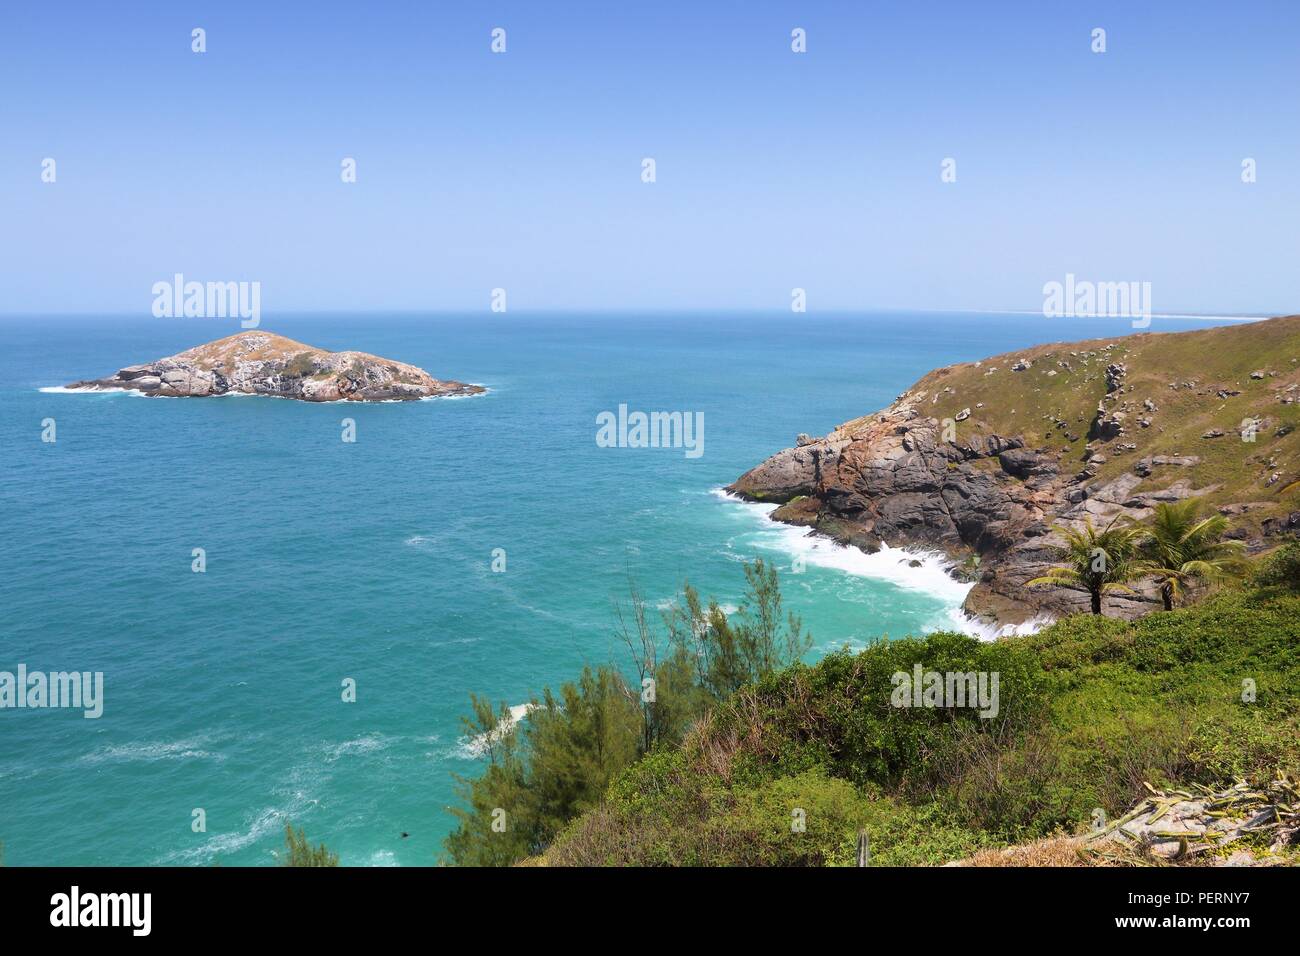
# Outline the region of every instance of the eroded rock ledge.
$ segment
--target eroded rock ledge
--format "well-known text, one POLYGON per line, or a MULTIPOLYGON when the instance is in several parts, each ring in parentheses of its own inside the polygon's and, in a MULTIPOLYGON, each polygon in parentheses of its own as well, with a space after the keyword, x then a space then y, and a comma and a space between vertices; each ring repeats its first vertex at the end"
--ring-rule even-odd
MULTIPOLYGON (((918 406, 927 394, 908 392, 882 413, 842 425, 826 436, 780 452, 742 476, 727 489, 747 499, 780 504, 772 519, 811 527, 843 543, 874 551, 884 544, 942 550, 959 562, 977 554, 982 562, 968 571, 977 581, 967 601, 967 611, 1001 623, 1018 623, 1040 614, 1087 610, 1086 595, 1063 591, 1030 591, 1022 586, 1057 561, 1053 545, 1061 543, 1047 526, 1062 506, 1065 479, 1056 460, 1026 447, 1021 436, 974 436, 965 443, 941 440, 942 421, 921 413, 918 406)), ((1102 498, 1082 500, 1092 502, 1116 497, 1107 489, 1097 489, 1102 498)))
POLYGON ((235 393, 263 395, 315 402, 342 401, 394 401, 476 394, 486 391, 480 386, 435 379, 421 368, 357 351, 329 352, 267 332, 246 331, 149 363, 125 367, 109 378, 73 382, 68 389, 129 389, 151 396, 204 397, 235 393))
MULTIPOLYGON (((1233 535, 1257 551, 1271 535, 1295 533, 1300 517, 1278 491, 1300 467, 1300 449, 1286 409, 1300 394, 1300 316, 1242 326, 1044 346, 933 371, 882 411, 844 424, 819 439, 800 434, 794 447, 781 451, 737 479, 727 490, 749 499, 779 504, 773 519, 812 528, 845 543, 875 551, 882 543, 945 551, 974 584, 965 604, 967 612, 1002 625, 1089 610, 1086 593, 1060 588, 1025 588, 1025 584, 1059 562, 1057 524, 1105 523, 1121 513, 1143 521, 1160 502, 1198 496, 1234 520, 1233 535), (1250 377, 1263 355, 1284 366, 1264 380, 1250 377), (1216 444, 1202 436, 1211 423, 1230 436, 1216 444), (1178 364, 1192 362, 1198 375, 1183 377, 1178 364)), ((1108 594, 1106 613, 1133 618, 1160 606, 1155 587, 1139 584, 1134 594, 1108 594)))

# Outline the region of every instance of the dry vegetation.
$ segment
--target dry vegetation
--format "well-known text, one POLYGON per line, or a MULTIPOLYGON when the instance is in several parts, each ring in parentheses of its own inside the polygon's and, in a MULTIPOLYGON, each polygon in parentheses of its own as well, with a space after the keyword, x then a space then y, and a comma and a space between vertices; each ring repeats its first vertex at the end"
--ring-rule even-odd
POLYGON ((1127 369, 1114 407, 1126 410, 1125 436, 1108 444, 1109 460, 1098 469, 1098 481, 1106 481, 1130 469, 1139 458, 1155 455, 1200 457, 1201 462, 1170 477, 1190 478, 1194 487, 1219 486, 1207 495, 1208 503, 1261 502, 1248 512, 1254 520, 1300 507, 1300 493, 1278 494, 1300 476, 1300 316, 1172 334, 1146 334, 1036 347, 938 370, 919 381, 913 390, 931 393, 928 411, 939 418, 953 417, 970 408, 969 425, 984 434, 1023 435, 1033 444, 1060 457, 1063 473, 1083 465, 1087 453, 1088 433, 1100 400, 1107 394, 1106 367, 1116 362, 1127 369), (1258 420, 1254 443, 1240 441, 1243 421, 1258 420))

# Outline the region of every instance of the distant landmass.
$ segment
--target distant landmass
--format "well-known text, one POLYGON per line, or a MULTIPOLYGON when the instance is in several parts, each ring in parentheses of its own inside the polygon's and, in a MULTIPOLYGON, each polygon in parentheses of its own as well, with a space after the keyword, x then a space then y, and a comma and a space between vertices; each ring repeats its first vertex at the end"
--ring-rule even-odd
MULTIPOLYGON (((1285 492, 1300 474, 1300 315, 1250 324, 1039 346, 931 371, 883 410, 843 424, 821 439, 799 435, 796 446, 780 452, 740 477, 728 490, 752 500, 778 503, 773 519, 819 530, 843 542, 874 551, 882 543, 941 549, 962 562, 974 583, 965 610, 1001 624, 1087 609, 1084 592, 1024 587, 1058 561, 1056 524, 1104 523, 1121 514, 1144 520, 1158 503, 1197 496, 1235 522, 1229 534, 1258 551, 1300 527, 1300 502, 1285 492)), ((1112 613, 1132 618, 1160 606, 1154 586, 1111 597, 1112 613)))
POLYGON ((397 401, 479 394, 486 390, 480 386, 436 379, 419 367, 357 351, 330 352, 263 331, 245 331, 152 362, 123 368, 108 378, 72 382, 67 388, 93 390, 126 389, 152 396, 181 397, 208 397, 232 393, 264 395, 313 402, 348 401, 397 401))

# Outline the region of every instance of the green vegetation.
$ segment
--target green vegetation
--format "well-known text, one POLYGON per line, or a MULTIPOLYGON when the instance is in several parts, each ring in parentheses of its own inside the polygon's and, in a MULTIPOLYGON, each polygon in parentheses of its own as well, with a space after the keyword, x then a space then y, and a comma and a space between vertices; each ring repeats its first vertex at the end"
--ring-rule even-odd
POLYGON ((295 830, 291 824, 287 824, 285 830, 285 851, 278 856, 279 865, 291 867, 338 867, 338 856, 328 850, 323 843, 312 848, 302 829, 295 830))
POLYGON ((1082 588, 1090 593, 1092 614, 1101 614, 1103 597, 1108 591, 1133 591, 1127 584, 1137 578, 1152 577, 1159 581, 1164 610, 1172 610, 1176 600, 1182 599, 1193 584, 1221 583, 1244 574, 1249 565, 1244 558, 1245 544, 1223 538, 1229 523, 1222 513, 1200 518, 1201 502, 1195 498, 1179 502, 1157 504, 1150 527, 1135 527, 1117 516, 1105 529, 1097 530, 1089 517, 1080 531, 1061 524, 1055 530, 1067 541, 1063 553, 1066 563, 1026 583, 1030 587, 1049 585, 1082 588))
POLYGON ((296 354, 287 362, 283 374, 287 377, 303 378, 312 375, 315 369, 314 357, 310 351, 303 351, 296 354))
POLYGON ((1082 588, 1090 593, 1092 614, 1101 615, 1104 594, 1115 591, 1132 591, 1127 585, 1145 569, 1136 557, 1143 532, 1116 517, 1104 529, 1097 529, 1090 518, 1086 519, 1084 529, 1078 530, 1062 524, 1055 529, 1066 541, 1065 564, 1051 569, 1047 574, 1026 583, 1030 587, 1049 585, 1082 588))
MULTIPOLYGON (((812 666, 786 660, 719 698, 740 665, 713 668, 671 655, 692 676, 655 702, 677 705, 647 749, 642 708, 614 706, 627 697, 612 669, 567 686, 562 707, 546 697, 525 723, 490 740, 498 752, 485 776, 466 785, 470 803, 447 846, 455 862, 560 865, 853 865, 858 831, 869 833, 872 865, 940 864, 978 851, 1084 829, 1097 807, 1114 818, 1154 786, 1270 779, 1277 769, 1300 772, 1300 544, 1292 544, 1262 562, 1251 579, 1195 605, 1129 622, 1086 613, 1058 622, 1035 635, 984 642, 952 632, 876 643, 860 653, 836 652, 812 666), (933 672, 997 672, 1001 705, 990 719, 968 706, 891 706, 898 677, 917 666, 933 672), (490 828, 491 808, 505 808, 510 819, 502 833, 490 828), (712 673, 718 678, 707 690, 700 675, 712 673), (509 752, 510 772, 495 770, 509 752)), ((719 622, 687 600, 679 610, 691 626, 718 629, 719 622)), ((752 597, 746 618, 728 627, 759 628, 752 597)), ((481 702, 477 727, 502 725, 481 702)), ((776 588, 765 570, 750 577, 751 587, 776 588)), ((773 645, 789 653, 791 630, 783 627, 773 645)))
POLYGON ((1262 566, 1257 569, 1254 578, 1255 584, 1262 588, 1300 590, 1300 542, 1291 542, 1277 550, 1262 566))
POLYGON ((1160 579, 1162 600, 1165 610, 1172 610, 1176 600, 1181 599, 1193 582, 1221 582, 1244 572, 1246 564, 1242 556, 1246 547, 1241 542, 1222 540, 1228 524, 1226 516, 1217 513, 1205 518, 1200 517, 1201 502, 1195 499, 1156 506, 1150 532, 1140 545, 1146 573, 1160 579))
POLYGON ((707 603, 687 584, 678 603, 662 616, 661 627, 655 628, 642 596, 631 586, 629 607, 618 609, 618 637, 627 649, 636 679, 634 683, 615 665, 585 668, 579 679, 530 702, 527 719, 517 725, 504 702, 496 711, 488 700, 471 695, 473 715, 462 719, 467 736, 480 747, 489 764, 480 778, 458 781, 465 807, 453 809, 460 823, 445 843, 452 860, 461 865, 500 865, 541 852, 573 817, 598 806, 614 778, 647 753, 680 745, 692 723, 712 705, 770 672, 795 663, 812 645, 796 615, 783 615, 777 570, 760 559, 744 567, 748 590, 739 610, 729 617, 714 600, 707 603))

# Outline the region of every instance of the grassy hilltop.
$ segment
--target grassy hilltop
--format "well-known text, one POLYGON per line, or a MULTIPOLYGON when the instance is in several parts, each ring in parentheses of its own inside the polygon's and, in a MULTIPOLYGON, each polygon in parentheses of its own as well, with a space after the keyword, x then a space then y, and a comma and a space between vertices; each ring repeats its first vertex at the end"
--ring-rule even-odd
POLYGON ((1249 513, 1251 522, 1291 510, 1298 502, 1280 499, 1275 492, 1300 477, 1300 316, 1287 317, 1179 333, 1155 333, 1041 346, 938 369, 923 377, 910 391, 927 391, 926 412, 938 418, 956 418, 965 408, 971 411, 965 426, 985 435, 1020 436, 1076 470, 1089 458, 1089 429, 1107 392, 1107 366, 1121 363, 1126 369, 1119 390, 1107 409, 1123 412, 1124 435, 1103 443, 1106 460, 1094 470, 1098 484, 1130 470, 1139 459, 1151 456, 1200 457, 1200 462, 1180 471, 1176 477, 1190 479, 1194 487, 1219 486, 1204 497, 1209 505, 1260 501, 1249 513), (1240 440, 1244 421, 1258 420, 1253 444, 1240 440), (1282 476, 1271 485, 1267 484, 1274 472, 1282 476))

